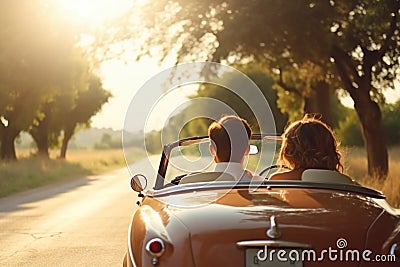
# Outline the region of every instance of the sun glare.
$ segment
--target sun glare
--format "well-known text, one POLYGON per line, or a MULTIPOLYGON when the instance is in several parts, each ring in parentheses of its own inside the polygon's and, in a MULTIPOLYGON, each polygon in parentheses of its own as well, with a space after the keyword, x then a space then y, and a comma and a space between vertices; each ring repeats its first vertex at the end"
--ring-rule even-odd
POLYGON ((83 26, 99 27, 109 20, 118 18, 125 11, 132 5, 132 2, 128 0, 62 0, 58 0, 58 6, 63 14, 67 16, 67 18, 83 26))

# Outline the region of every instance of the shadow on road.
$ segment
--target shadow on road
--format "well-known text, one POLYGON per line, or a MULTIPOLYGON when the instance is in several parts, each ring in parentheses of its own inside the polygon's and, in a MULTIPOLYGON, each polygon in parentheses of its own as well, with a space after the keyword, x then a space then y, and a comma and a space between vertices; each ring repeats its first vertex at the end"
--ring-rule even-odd
POLYGON ((40 201, 44 199, 48 199, 60 194, 66 193, 79 187, 85 186, 90 184, 94 179, 89 176, 85 176, 83 177, 70 179, 56 182, 43 186, 34 189, 30 189, 4 197, 0 198, 0 218, 1 216, 1 212, 5 212, 21 210, 30 208, 26 204, 40 201))

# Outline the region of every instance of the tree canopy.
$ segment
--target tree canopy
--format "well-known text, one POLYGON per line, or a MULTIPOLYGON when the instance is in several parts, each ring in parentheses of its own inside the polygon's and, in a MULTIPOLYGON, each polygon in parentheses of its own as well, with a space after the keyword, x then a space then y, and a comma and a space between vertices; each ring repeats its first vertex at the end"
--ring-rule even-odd
MULTIPOLYGON (((177 62, 196 60, 206 60, 222 62, 227 64, 260 62, 278 76, 284 87, 302 91, 306 89, 287 82, 285 74, 296 75, 307 62, 323 70, 317 73, 307 72, 306 78, 314 83, 310 87, 316 87, 319 83, 327 88, 342 89, 353 98, 367 149, 369 174, 384 177, 388 170, 388 160, 379 103, 385 101, 382 92, 388 88, 393 88, 393 81, 399 76, 400 62, 400 21, 400 0, 370 0, 290 1, 272 0, 243 2, 238 0, 214 1, 206 1, 161 0, 147 2, 143 7, 140 19, 141 31, 137 31, 130 36, 135 40, 140 40, 139 49, 141 55, 150 54, 160 56, 160 60, 171 54, 176 57, 177 62)), ((124 24, 121 29, 126 33, 127 28, 124 24)))
POLYGON ((77 32, 52 10, 49 1, 0 1, 0 38, 3 40, 0 45, 0 159, 16 159, 14 141, 21 131, 30 131, 38 145, 39 150, 44 149, 57 139, 57 133, 61 128, 59 123, 71 120, 71 118, 65 116, 70 109, 77 106, 81 107, 80 118, 76 121, 86 123, 99 109, 103 103, 107 101, 109 95, 99 90, 94 93, 90 90, 90 86, 98 81, 92 82, 94 75, 87 66, 87 61, 77 46, 77 32), (85 104, 92 108, 89 117, 85 111, 86 106, 79 103, 79 96, 88 95, 84 92, 89 90, 93 101, 85 100, 85 104), (97 104, 96 108, 91 106, 97 104))

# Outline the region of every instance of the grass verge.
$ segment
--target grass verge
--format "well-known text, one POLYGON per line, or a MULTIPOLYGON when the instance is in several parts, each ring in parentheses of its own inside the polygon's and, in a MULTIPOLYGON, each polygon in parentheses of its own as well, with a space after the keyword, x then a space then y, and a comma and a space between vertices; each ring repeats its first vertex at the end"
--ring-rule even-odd
POLYGON ((380 180, 369 176, 367 170, 368 170, 366 153, 364 148, 351 147, 349 148, 344 148, 343 150, 344 166, 347 167, 345 172, 351 177, 364 186, 376 189, 383 192, 386 196, 388 202, 395 208, 400 208, 400 180, 397 174, 400 173, 400 147, 393 147, 388 150, 389 156, 389 174, 385 180, 380 180))
MULTIPOLYGON (((119 149, 113 150, 69 150, 67 156, 67 160, 56 159, 52 156, 48 159, 42 157, 30 155, 30 151, 26 150, 17 151, 19 160, 15 162, 0 162, 0 198, 10 194, 37 187, 57 181, 72 179, 83 176, 93 174, 99 174, 111 170, 126 166, 123 152, 119 149)), ((139 149, 137 149, 131 158, 132 161, 139 160, 145 156, 145 152, 139 149)))

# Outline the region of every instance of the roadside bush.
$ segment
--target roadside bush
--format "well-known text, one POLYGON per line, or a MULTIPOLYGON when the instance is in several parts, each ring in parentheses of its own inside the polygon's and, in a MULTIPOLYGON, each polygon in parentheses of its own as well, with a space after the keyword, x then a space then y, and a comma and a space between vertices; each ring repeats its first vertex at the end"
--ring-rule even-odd
POLYGON ((338 127, 335 131, 339 140, 340 140, 341 145, 346 146, 363 146, 364 144, 362 134, 361 132, 359 120, 355 111, 351 110, 345 120, 339 122, 339 126, 338 127))
MULTIPOLYGON (((357 115, 354 110, 348 110, 348 115, 345 120, 339 122, 339 125, 335 131, 342 145, 347 146, 364 146, 363 138, 361 132, 360 123, 357 115)), ((400 117, 400 101, 395 102, 397 103, 391 104, 385 104, 382 108, 382 121, 385 133, 386 142, 388 146, 400 145, 400 122, 398 118, 400 117)))

